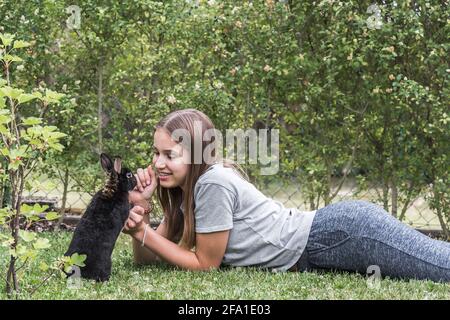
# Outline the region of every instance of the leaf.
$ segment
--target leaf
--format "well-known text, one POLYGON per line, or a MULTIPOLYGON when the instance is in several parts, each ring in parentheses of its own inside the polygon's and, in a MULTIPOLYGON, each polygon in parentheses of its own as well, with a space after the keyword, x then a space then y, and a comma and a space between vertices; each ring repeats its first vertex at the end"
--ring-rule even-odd
POLYGON ((0 125, 0 133, 8 137, 10 137, 10 133, 8 128, 1 124, 0 125))
POLYGON ((23 59, 15 55, 12 55, 8 54, 3 57, 4 62, 5 61, 10 62, 22 62, 23 60, 23 59))
POLYGON ((4 46, 7 46, 11 44, 14 39, 14 36, 10 34, 0 34, 0 39, 1 39, 4 46))
POLYGON ((41 262, 39 266, 39 268, 41 271, 46 272, 49 268, 49 267, 45 262, 41 262))
POLYGON ((14 43, 13 48, 15 48, 15 49, 27 47, 31 45, 31 43, 24 41, 20 40, 16 40, 14 43))
POLYGON ((19 233, 20 238, 21 238, 26 242, 30 242, 35 240, 36 238, 36 234, 32 232, 29 232, 24 230, 20 230, 19 233))
POLYGON ((43 212, 49 208, 49 207, 50 206, 46 205, 41 206, 40 204, 36 203, 33 207, 33 211, 37 214, 43 213, 43 212))
POLYGON ((49 103, 55 103, 59 102, 60 99, 66 95, 47 89, 46 88, 45 96, 41 99, 49 103))
POLYGON ((71 270, 72 270, 72 266, 69 264, 70 265, 65 265, 64 267, 64 271, 66 274, 70 274, 71 270))
POLYGON ((60 215, 56 212, 50 212, 46 215, 45 219, 49 221, 58 219, 59 217, 60 219, 60 215))
POLYGON ((12 88, 12 87, 7 86, 5 87, 0 88, 0 94, 3 94, 1 95, 6 96, 12 99, 17 99, 23 92, 23 90, 19 89, 12 88))
POLYGON ((22 161, 14 161, 16 162, 9 163, 8 166, 8 170, 17 171, 22 163, 22 161))
POLYGON ((20 212, 23 214, 26 214, 32 211, 33 209, 33 207, 25 203, 23 204, 22 204, 20 208, 20 212))
POLYGON ((48 136, 52 139, 55 139, 56 140, 63 137, 66 137, 67 135, 61 132, 54 132, 52 133, 48 136))
MULTIPOLYGON (((40 118, 32 117, 28 117, 23 120, 23 124, 26 125, 33 125, 40 124, 42 123, 42 119, 40 118)), ((0 122, 1 124, 1 120, 0 122)))
POLYGON ((74 253, 70 258, 71 262, 72 265, 76 265, 82 267, 84 267, 85 266, 84 261, 86 260, 87 256, 88 255, 84 254, 79 255, 78 253, 74 253))
POLYGON ((10 116, 6 115, 0 115, 0 124, 6 124, 10 122, 11 122, 11 120, 10 116))
POLYGON ((1 148, 3 149, 0 149, 1 154, 4 156, 9 156, 9 149, 5 148, 1 148))
POLYGON ((5 207, 7 208, 1 208, 0 211, 0 217, 9 217, 13 215, 13 212, 9 209, 11 208, 5 207))
POLYGON ((31 94, 34 95, 36 98, 41 99, 42 98, 42 94, 40 92, 36 91, 31 94))
POLYGON ((25 154, 26 150, 26 146, 20 146, 19 149, 12 149, 9 151, 10 155, 9 156, 11 161, 14 161, 27 155, 25 154))
POLYGON ((38 204, 33 205, 35 206, 31 206, 27 204, 22 204, 21 207, 21 214, 27 218, 27 219, 32 221, 36 221, 40 219, 39 215, 49 208, 48 207, 47 205, 41 206, 38 204))
POLYGON ((27 260, 25 259, 33 260, 35 259, 38 253, 36 253, 38 252, 34 249, 27 248, 21 252, 18 252, 18 254, 22 261, 27 260))
POLYGON ((34 248, 38 250, 39 249, 46 249, 51 247, 51 246, 48 239, 43 238, 39 238, 33 245, 34 248))
POLYGON ((26 218, 30 221, 39 221, 40 219, 41 218, 37 215, 32 215, 26 218))
POLYGON ((21 94, 17 99, 19 103, 25 103, 32 100, 38 98, 33 94, 21 94))
POLYGON ((42 142, 40 140, 34 139, 30 139, 32 140, 29 140, 30 145, 42 145, 42 142))
POLYGON ((26 255, 27 251, 28 250, 26 246, 22 244, 18 244, 15 251, 16 255, 16 257, 21 257, 25 255, 26 255))
POLYGON ((64 148, 64 146, 58 143, 49 143, 49 145, 51 148, 60 152, 62 152, 64 148))

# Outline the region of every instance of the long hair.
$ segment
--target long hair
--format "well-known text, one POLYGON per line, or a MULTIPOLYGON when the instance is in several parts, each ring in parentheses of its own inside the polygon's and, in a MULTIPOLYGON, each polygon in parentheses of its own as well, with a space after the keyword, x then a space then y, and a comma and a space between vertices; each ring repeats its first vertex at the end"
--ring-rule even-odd
POLYGON ((212 143, 212 141, 203 141, 205 131, 210 130, 215 130, 214 125, 208 116, 201 112, 195 109, 184 109, 171 112, 156 124, 155 129, 164 129, 173 137, 173 133, 177 130, 184 130, 190 135, 190 139, 179 141, 175 141, 189 150, 194 151, 194 146, 197 138, 202 140, 201 147, 202 162, 195 161, 193 152, 190 153, 190 161, 187 175, 184 181, 184 194, 180 186, 173 188, 164 188, 158 182, 157 191, 157 195, 162 207, 168 232, 168 239, 177 243, 182 247, 188 249, 192 249, 195 245, 194 187, 200 176, 214 163, 221 161, 224 166, 233 168, 238 175, 245 179, 249 179, 241 167, 229 160, 218 158, 215 148, 210 149, 210 157, 207 162, 203 157, 206 147, 212 143), (180 211, 180 207, 183 202, 183 206, 184 214, 180 211), (201 124, 200 128, 197 124, 201 124))

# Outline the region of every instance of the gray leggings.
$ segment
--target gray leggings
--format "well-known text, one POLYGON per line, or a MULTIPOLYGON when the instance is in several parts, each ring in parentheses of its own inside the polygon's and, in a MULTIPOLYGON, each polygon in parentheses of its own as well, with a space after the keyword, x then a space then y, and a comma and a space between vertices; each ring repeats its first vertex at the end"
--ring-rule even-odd
POLYGON ((334 203, 318 210, 314 219, 306 248, 297 264, 298 270, 303 271, 314 269, 330 269, 361 272, 365 274, 371 265, 378 266, 382 277, 387 276, 392 278, 425 279, 436 281, 450 282, 450 243, 432 239, 406 225, 393 217, 381 207, 370 202, 358 200, 351 200, 334 203))

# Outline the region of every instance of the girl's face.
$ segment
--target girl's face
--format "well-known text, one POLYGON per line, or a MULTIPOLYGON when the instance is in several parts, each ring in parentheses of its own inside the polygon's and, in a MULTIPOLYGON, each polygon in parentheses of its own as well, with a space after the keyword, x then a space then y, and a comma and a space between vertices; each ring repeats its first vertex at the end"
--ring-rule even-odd
POLYGON ((161 186, 166 188, 183 187, 184 182, 188 173, 190 156, 187 150, 173 140, 168 132, 165 129, 159 128, 155 130, 154 139, 154 143, 153 150, 154 154, 153 159, 153 163, 156 170, 156 175, 161 186))

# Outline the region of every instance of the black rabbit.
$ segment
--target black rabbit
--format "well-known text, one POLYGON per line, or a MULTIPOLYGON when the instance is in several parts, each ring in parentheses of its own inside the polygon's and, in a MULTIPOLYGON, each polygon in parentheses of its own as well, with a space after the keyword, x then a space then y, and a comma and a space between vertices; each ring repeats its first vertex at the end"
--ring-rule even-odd
POLYGON ((85 261, 85 267, 80 268, 82 278, 93 279, 97 281, 106 281, 110 278, 112 263, 111 256, 117 239, 128 217, 130 207, 128 199, 128 191, 133 190, 137 182, 135 177, 129 169, 122 167, 121 159, 117 156, 113 162, 108 155, 102 153, 100 157, 100 162, 102 167, 106 172, 108 176, 108 180, 103 189, 97 192, 92 199, 76 228, 71 242, 65 256, 70 256, 75 253, 88 255, 85 261))

